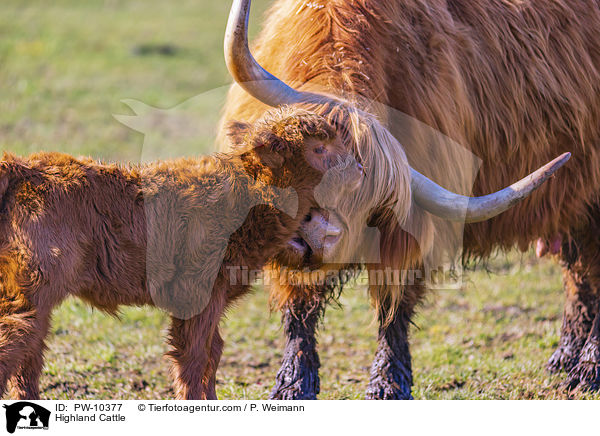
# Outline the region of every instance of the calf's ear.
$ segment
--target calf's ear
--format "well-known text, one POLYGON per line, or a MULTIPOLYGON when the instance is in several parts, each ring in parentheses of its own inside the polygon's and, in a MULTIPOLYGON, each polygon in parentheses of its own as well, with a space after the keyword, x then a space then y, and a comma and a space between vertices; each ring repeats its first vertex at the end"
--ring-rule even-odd
POLYGON ((253 150, 256 155, 261 163, 266 166, 273 169, 281 167, 284 163, 285 159, 283 150, 280 152, 276 151, 276 148, 269 145, 258 145, 253 150))
POLYGON ((259 143, 254 145, 254 147, 249 150, 244 148, 245 151, 240 156, 243 162, 248 166, 259 172, 263 169, 267 168, 274 169, 280 168, 284 164, 285 160, 284 156, 280 153, 276 151, 269 145, 259 143))

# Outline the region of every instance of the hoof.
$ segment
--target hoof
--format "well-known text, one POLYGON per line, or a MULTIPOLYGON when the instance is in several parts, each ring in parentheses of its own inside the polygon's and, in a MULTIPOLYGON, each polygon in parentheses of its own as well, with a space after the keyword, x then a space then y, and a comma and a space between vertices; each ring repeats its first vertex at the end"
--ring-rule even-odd
POLYGON ((554 352, 546 364, 546 369, 551 373, 557 373, 563 371, 568 373, 576 366, 579 360, 579 351, 581 347, 570 346, 566 345, 560 345, 554 352))
POLYGON ((594 392, 600 390, 600 369, 597 364, 595 365, 587 365, 578 364, 569 374, 565 386, 569 391, 574 392, 578 391, 587 392, 592 391, 594 392))
POLYGON ((281 387, 275 386, 269 396, 269 399, 274 400, 317 400, 317 392, 313 390, 304 390, 295 386, 287 387, 281 387))
POLYGON ((366 392, 365 398, 369 400, 413 400, 411 392, 412 382, 412 375, 410 370, 406 369, 399 363, 384 361, 382 366, 379 362, 375 362, 372 368, 370 382, 366 392))
POLYGON ((565 384, 567 389, 573 391, 598 391, 600 387, 600 351, 599 344, 595 342, 592 343, 588 342, 582 351, 578 362, 569 373, 567 380, 565 384))
POLYGON ((370 400, 412 400, 413 398, 409 387, 408 389, 404 389, 397 385, 391 385, 386 383, 382 383, 381 385, 374 384, 369 386, 366 392, 365 399, 370 400))
POLYGON ((304 353, 300 351, 291 359, 285 359, 277 375, 276 383, 270 394, 269 399, 280 400, 316 400, 320 389, 320 385, 318 373, 319 363, 316 353, 312 358, 308 358, 308 353, 304 353))

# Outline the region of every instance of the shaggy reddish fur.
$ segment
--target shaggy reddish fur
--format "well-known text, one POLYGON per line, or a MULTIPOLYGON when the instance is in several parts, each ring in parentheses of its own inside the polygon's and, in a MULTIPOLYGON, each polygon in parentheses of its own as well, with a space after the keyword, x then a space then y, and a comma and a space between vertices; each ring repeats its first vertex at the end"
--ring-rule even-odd
MULTIPOLYGON (((313 190, 326 170, 344 154, 336 143, 333 130, 323 118, 290 107, 270 112, 251 126, 238 123, 231 127, 233 140, 237 145, 236 153, 195 159, 183 159, 134 167, 104 164, 56 153, 37 153, 25 159, 6 154, 0 164, 0 397, 12 376, 12 395, 19 398, 37 398, 46 337, 52 309, 69 295, 80 297, 101 310, 114 314, 121 305, 161 305, 197 293, 207 266, 194 264, 203 252, 216 256, 218 237, 229 237, 221 229, 237 229, 231 236, 222 261, 212 265, 220 271, 205 306, 188 317, 172 317, 169 339, 176 397, 183 399, 215 399, 215 376, 223 344, 218 328, 219 320, 231 302, 249 291, 239 276, 237 284, 230 282, 230 265, 258 269, 290 239, 313 203, 313 190), (298 213, 293 218, 278 209, 275 188, 294 188, 298 197, 298 213), (232 222, 248 199, 257 200, 243 223, 232 222), (159 293, 177 290, 157 303, 150 286, 159 293), (150 224, 160 230, 160 234, 149 234, 150 224), (312 147, 321 147, 318 154, 313 153, 312 147)), ((340 187, 329 193, 334 199, 340 187)))
MULTIPOLYGON (((525 248, 538 236, 550 238, 585 226, 588 221, 588 207, 596 201, 600 184, 600 42, 596 30, 600 25, 600 9, 598 2, 590 0, 538 2, 528 1, 503 2, 483 0, 424 1, 339 0, 308 2, 294 0, 280 0, 273 5, 253 51, 259 63, 288 83, 300 87, 321 87, 350 98, 363 97, 401 111, 436 129, 470 150, 483 161, 473 189, 473 195, 487 194, 508 185, 565 151, 573 151, 572 160, 559 177, 552 179, 521 203, 492 220, 466 226, 465 248, 468 255, 486 257, 497 247, 509 248, 515 245, 525 248), (302 29, 302 38, 288 29, 302 29)), ((457 163, 440 160, 439 152, 426 142, 415 141, 403 145, 409 161, 425 173, 439 174, 439 167, 452 169, 457 163)), ((223 119, 256 119, 266 107, 235 86, 230 91, 223 119)), ((391 130, 401 127, 382 113, 391 130)))
MULTIPOLYGON (((495 249, 526 248, 538 237, 553 241, 557 236, 576 245, 583 268, 576 274, 570 264, 565 269, 570 296, 578 288, 570 285, 583 272, 586 282, 598 283, 600 276, 599 248, 595 236, 600 229, 597 217, 600 173, 600 6, 597 0, 555 0, 542 2, 530 0, 320 0, 278 0, 267 13, 263 32, 257 38, 253 52, 259 63, 293 87, 325 91, 356 101, 367 110, 374 111, 398 138, 407 138, 406 125, 396 110, 430 126, 470 150, 483 161, 472 190, 474 196, 490 193, 510 184, 565 151, 573 152, 571 162, 555 177, 517 206, 486 222, 466 225, 464 237, 464 259, 486 259, 495 249)), ((451 187, 460 163, 420 132, 408 132, 412 139, 402 144, 412 166, 447 187, 451 187)), ((234 85, 230 92, 223 119, 254 120, 267 108, 234 85)), ((400 231, 384 232, 383 263, 394 264, 413 249, 406 246, 410 238, 399 238, 400 231)), ((403 297, 395 299, 409 317, 415 304, 422 299, 424 288, 416 286, 397 290, 403 297)), ((290 288, 274 288, 275 300, 289 300, 295 293, 290 288)), ((580 317, 590 317, 577 311, 573 320, 565 313, 565 325, 582 323, 580 317)), ((388 292, 370 291, 374 299, 390 297, 388 292)), ((576 294, 573 308, 585 305, 576 294)), ((393 223, 382 222, 383 227, 394 228, 393 223)), ((374 301, 380 307, 386 306, 384 301, 374 301)), ((597 295, 598 285, 590 288, 597 295)))

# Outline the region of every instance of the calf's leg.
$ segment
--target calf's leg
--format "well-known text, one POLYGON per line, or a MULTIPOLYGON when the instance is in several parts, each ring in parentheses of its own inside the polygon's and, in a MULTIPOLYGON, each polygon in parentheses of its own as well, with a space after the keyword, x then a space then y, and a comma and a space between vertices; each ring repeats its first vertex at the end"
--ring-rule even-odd
POLYGON ((44 353, 46 349, 45 341, 50 323, 49 316, 39 321, 39 329, 29 346, 28 351, 26 355, 20 364, 16 372, 10 380, 11 396, 13 398, 24 400, 34 400, 40 398, 40 389, 39 382, 44 363, 44 353))
POLYGON ((16 374, 18 378, 16 383, 23 388, 13 392, 17 398, 39 398, 39 389, 38 385, 39 377, 43 363, 43 342, 46 334, 49 315, 40 314, 22 295, 10 297, 6 294, 0 298, 0 397, 4 394, 10 378, 16 374), (31 364, 35 365, 28 370, 26 364, 31 364))
POLYGON ((201 313, 189 319, 181 319, 173 317, 169 335, 169 342, 173 349, 166 355, 172 360, 172 374, 174 378, 174 389, 178 399, 203 399, 212 400, 217 399, 215 389, 215 375, 223 344, 218 331, 218 325, 222 316, 225 305, 225 291, 214 290, 211 300, 201 313))
POLYGON ((207 389, 207 382, 203 380, 208 366, 211 338, 211 334, 214 329, 209 326, 200 314, 188 320, 172 318, 168 341, 173 349, 167 353, 172 362, 172 375, 174 379, 174 388, 177 399, 190 399, 194 400, 207 399, 213 399, 207 389))
POLYGON ((224 342, 220 334, 218 328, 214 333, 209 354, 209 359, 206 371, 202 380, 206 380, 206 389, 208 399, 217 399, 216 392, 216 374, 223 350, 224 342))

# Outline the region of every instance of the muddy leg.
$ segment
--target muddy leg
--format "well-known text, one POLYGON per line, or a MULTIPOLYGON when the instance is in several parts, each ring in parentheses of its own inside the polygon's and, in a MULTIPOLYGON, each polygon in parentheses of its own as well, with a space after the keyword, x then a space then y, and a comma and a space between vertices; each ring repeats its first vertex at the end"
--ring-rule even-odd
POLYGON ((570 371, 577 363, 582 349, 590 331, 596 309, 595 307, 596 303, 593 291, 585 277, 579 277, 567 268, 564 270, 566 299, 561 330, 561 336, 558 348, 554 352, 548 362, 547 367, 550 372, 564 371, 570 371))
POLYGON ((567 382, 567 386, 572 389, 576 387, 581 390, 598 390, 600 387, 600 313, 596 313, 593 323, 586 341, 580 353, 578 362, 569 373, 567 382))
POLYGON ((321 301, 306 303, 300 301, 293 301, 285 310, 283 316, 284 330, 286 338, 286 345, 282 364, 276 378, 276 383, 270 395, 270 399, 301 400, 316 399, 320 389, 318 370, 320 366, 319 356, 316 350, 316 328, 323 309, 321 301))
POLYGON ((411 362, 408 339, 408 333, 409 317, 401 306, 391 323, 386 327, 383 323, 386 313, 380 314, 380 324, 378 346, 370 373, 370 381, 366 393, 366 399, 380 399, 385 400, 392 399, 403 400, 412 399, 411 388, 413 384, 411 362))
POLYGON ((561 330, 561 336, 559 345, 547 363, 547 367, 550 372, 569 371, 578 363, 580 353, 589 334, 597 309, 597 305, 594 288, 590 281, 589 261, 583 256, 588 250, 580 250, 575 242, 568 244, 563 244, 562 252, 564 285, 565 289, 566 299, 561 330))

